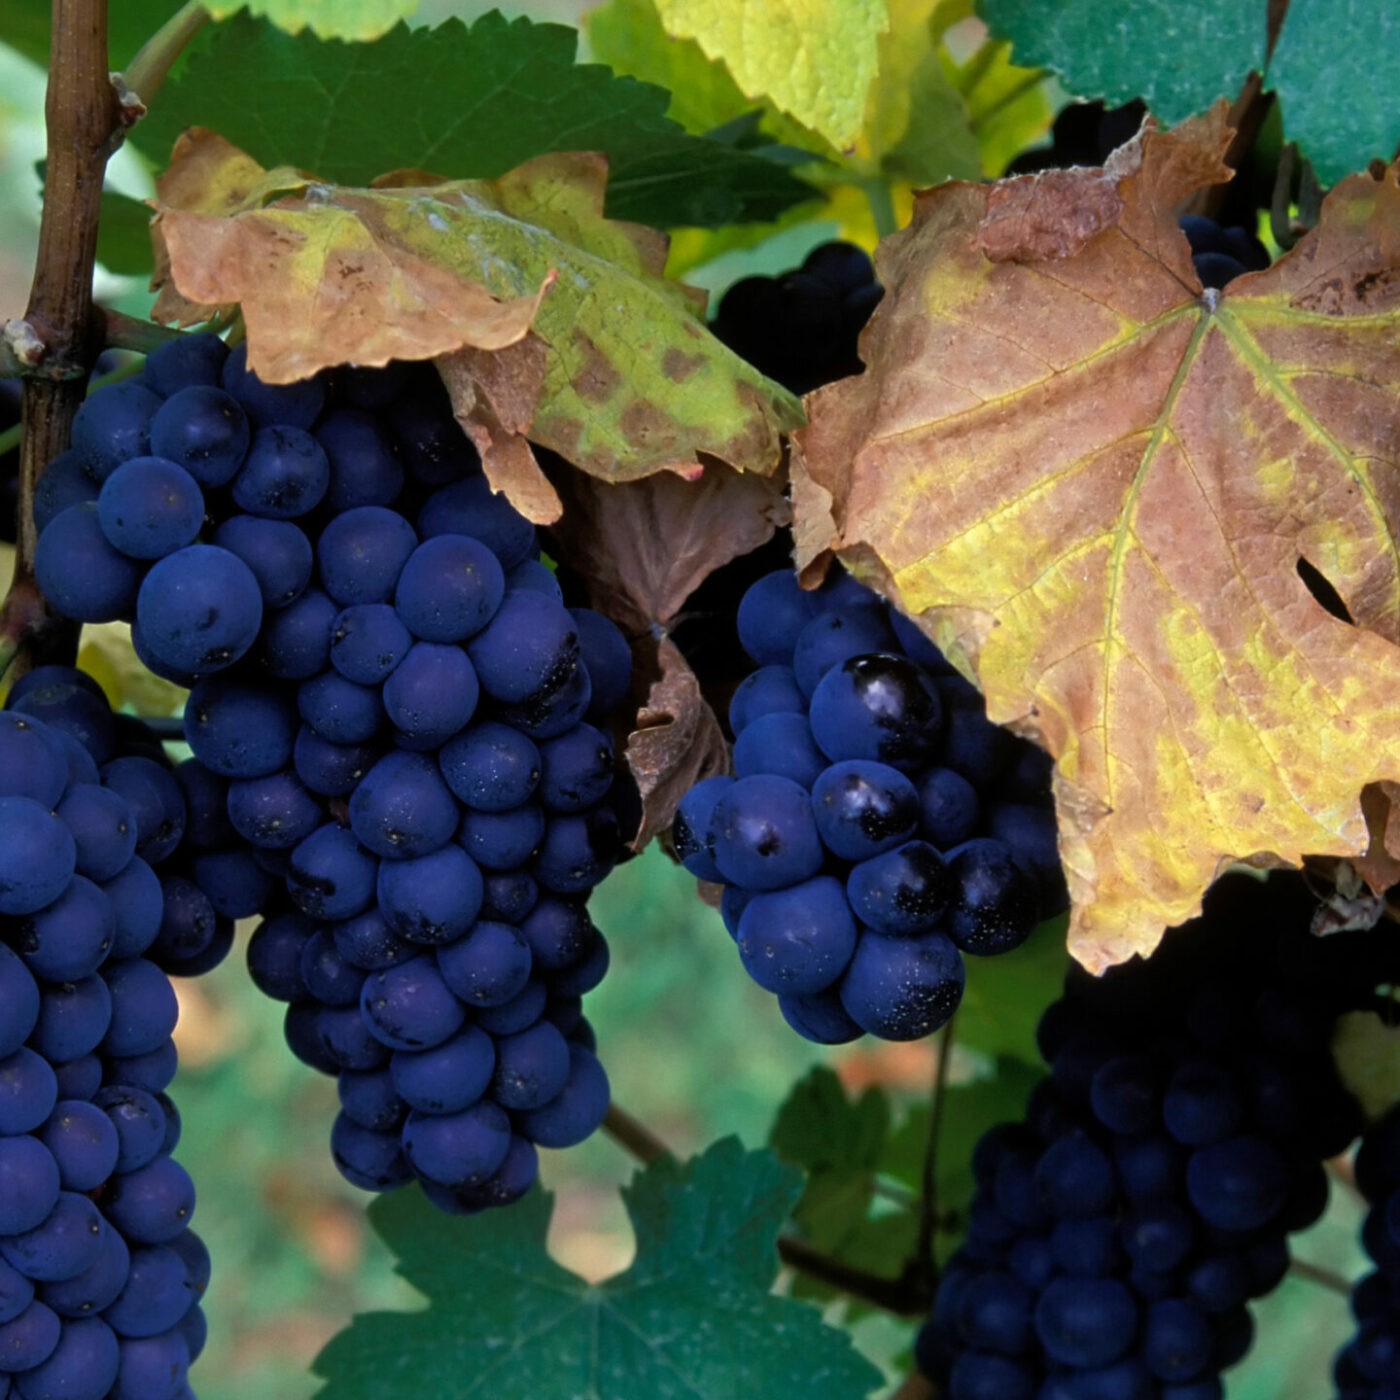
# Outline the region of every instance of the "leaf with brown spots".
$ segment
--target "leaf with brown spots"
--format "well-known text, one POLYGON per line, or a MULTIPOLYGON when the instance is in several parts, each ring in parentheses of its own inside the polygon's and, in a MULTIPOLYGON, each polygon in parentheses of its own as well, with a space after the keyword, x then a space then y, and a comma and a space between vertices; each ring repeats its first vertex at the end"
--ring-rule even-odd
POLYGON ((461 356, 448 376, 456 410, 485 453, 487 474, 536 520, 554 508, 533 461, 525 434, 604 480, 633 480, 666 470, 693 477, 710 456, 740 470, 767 474, 780 464, 781 434, 801 420, 797 402, 711 337, 699 317, 696 294, 664 278, 665 239, 653 230, 603 218, 606 161, 595 155, 545 155, 494 180, 448 182, 421 171, 390 173, 368 190, 331 185, 288 171, 267 172, 213 133, 196 131, 182 140, 161 185, 156 225, 168 257, 162 303, 172 315, 238 303, 247 328, 250 368, 270 383, 286 383, 338 364, 461 356))
POLYGON ((921 196, 911 226, 884 243, 876 260, 886 295, 862 342, 868 372, 812 395, 792 466, 801 562, 813 567, 832 548, 976 672, 993 718, 1036 733, 1056 757, 1061 849, 1074 896, 1071 951, 1094 970, 1155 946, 1163 928, 1196 913, 1203 889, 1227 861, 1298 864, 1305 853, 1359 857, 1369 846, 1360 793, 1367 784, 1400 781, 1400 452, 1400 192, 1395 171, 1349 177, 1331 191, 1317 229, 1272 267, 1203 294, 1171 211, 1197 185, 1225 178, 1223 106, 1166 134, 1148 128, 1099 170, 1070 171, 1037 197, 1020 181, 986 188, 953 182, 921 196), (1299 573, 1305 559, 1334 585, 1357 626, 1328 614, 1299 573))

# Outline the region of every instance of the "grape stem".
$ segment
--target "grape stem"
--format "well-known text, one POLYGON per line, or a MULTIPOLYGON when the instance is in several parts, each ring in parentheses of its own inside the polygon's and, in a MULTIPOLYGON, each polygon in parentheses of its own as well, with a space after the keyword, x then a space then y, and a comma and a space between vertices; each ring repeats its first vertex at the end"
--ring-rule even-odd
POLYGON ((1353 1285, 1346 1277, 1332 1270, 1295 1258, 1290 1262, 1290 1271, 1298 1276, 1320 1285, 1340 1294, 1344 1297, 1350 1297, 1353 1285))
POLYGON ((172 327, 166 327, 110 309, 103 309, 105 324, 104 348, 135 351, 146 354, 168 341, 180 338, 185 333, 172 327))
POLYGON ((34 488, 42 467, 68 445, 72 420, 85 395, 87 373, 100 348, 104 319, 95 313, 91 294, 103 176, 108 159, 144 108, 108 70, 106 0, 53 0, 51 15, 52 54, 46 95, 47 173, 34 278, 23 322, 5 328, 12 347, 23 334, 23 358, 28 370, 23 386, 16 561, 11 594, 0 611, 9 663, 23 667, 33 661, 70 661, 76 655, 78 628, 51 615, 34 580, 32 564, 36 539, 32 510, 34 488))
MULTIPOLYGON (((882 1277, 849 1265, 791 1236, 783 1235, 777 1241, 778 1256, 786 1267, 834 1287, 862 1301, 898 1316, 915 1317, 925 1315, 931 1303, 931 1293, 921 1284, 912 1266, 897 1278, 882 1277)), ((645 1165, 663 1156, 674 1156, 664 1142, 644 1124, 614 1103, 610 1105, 601 1128, 630 1154, 645 1165)))
POLYGON ((938 1278, 933 1239, 940 1225, 937 1185, 938 1147, 942 1124, 953 1041, 954 1017, 950 1017, 939 1032, 936 1047, 936 1060, 931 1094, 929 1122, 920 1182, 920 1218, 915 1252, 912 1265, 930 1298, 938 1278))

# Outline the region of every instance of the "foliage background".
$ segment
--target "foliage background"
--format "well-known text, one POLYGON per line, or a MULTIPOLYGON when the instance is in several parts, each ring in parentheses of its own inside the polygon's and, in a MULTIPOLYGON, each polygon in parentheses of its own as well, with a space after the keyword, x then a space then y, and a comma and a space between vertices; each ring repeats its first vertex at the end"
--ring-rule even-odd
MULTIPOLYGON (((331 1164, 325 1140, 336 1108, 334 1084, 293 1061, 282 1043, 279 1008, 254 991, 241 964, 246 927, 233 954, 216 974, 181 986, 180 1073, 171 1091, 183 1114, 184 1134, 179 1154, 200 1188, 196 1226, 210 1243, 215 1272, 205 1303, 211 1326, 209 1347, 192 1375, 201 1400, 299 1400, 317 1387, 306 1366, 356 1310, 414 1306, 414 1293, 392 1274, 389 1253, 365 1224, 366 1197, 343 1182, 331 1164)), ((900 1115, 925 1096, 934 1071, 931 1044, 821 1051, 789 1033, 767 996, 741 974, 718 916, 695 898, 692 880, 654 849, 614 874, 593 899, 594 916, 613 946, 613 971, 588 1006, 619 1102, 650 1125, 683 1157, 729 1132, 760 1146, 792 1084, 814 1063, 830 1063, 852 1091, 876 1082, 888 1087, 900 1115)), ((1345 1298, 1296 1274, 1255 1310, 1261 1344, 1229 1377, 1229 1400, 1315 1400, 1330 1390, 1326 1375, 1333 1351, 1351 1331, 1345 1298)), ((0 318, 20 314, 27 296, 39 212, 33 164, 42 151, 43 73, 13 50, 0 45, 0 318)), ((634 1170, 619 1148, 601 1135, 569 1153, 543 1153, 543 1179, 558 1198, 549 1246, 560 1262, 589 1278, 605 1277, 628 1264, 633 1243, 616 1189, 634 1170)), ((700 269, 692 279, 716 292, 742 274, 783 270, 838 229, 809 222, 700 269)), ((1354 1278, 1364 1266, 1355 1238, 1361 1210, 1342 1190, 1320 1225, 1294 1242, 1297 1257, 1354 1278)), ((587 7, 583 0, 541 0, 525 5, 422 0, 412 22, 429 25, 452 15, 470 19, 490 8, 573 24, 587 7)), ((895 1380, 904 1361, 910 1326, 865 1312, 853 1325, 858 1345, 895 1380)), ((98 295, 132 313, 143 314, 150 300, 139 282, 99 270, 98 295)), ((119 154, 111 183, 139 198, 150 192, 148 177, 136 159, 119 154)), ((988 1073, 986 1059, 964 1054, 955 1061, 954 1078, 988 1073)), ((1029 1006, 1006 1006, 1007 1016, 1030 1016, 1029 1006)))

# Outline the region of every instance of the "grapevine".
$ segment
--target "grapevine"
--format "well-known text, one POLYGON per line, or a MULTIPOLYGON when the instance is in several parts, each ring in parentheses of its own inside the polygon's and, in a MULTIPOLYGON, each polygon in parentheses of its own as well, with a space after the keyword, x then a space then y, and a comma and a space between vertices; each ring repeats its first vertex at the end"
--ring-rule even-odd
MULTIPOLYGON (((0 610, 0 1400, 92 1400, 482 1396, 543 1400, 802 1394, 825 1400, 1395 1400, 1400 1393, 1400 904, 1400 539, 1394 444, 1400 440, 1400 61, 1387 5, 1182 1, 1170 28, 1153 9, 1104 3, 736 0, 581 0, 464 20, 413 0, 20 0, 0 17, 0 74, 47 85, 42 151, 0 110, 0 172, 37 162, 32 277, 0 242, 0 534, 11 579, 0 610), (596 1199, 618 1186, 628 1225, 598 1224, 596 1199)), ((18 238, 32 201, 3 184, 18 238)))

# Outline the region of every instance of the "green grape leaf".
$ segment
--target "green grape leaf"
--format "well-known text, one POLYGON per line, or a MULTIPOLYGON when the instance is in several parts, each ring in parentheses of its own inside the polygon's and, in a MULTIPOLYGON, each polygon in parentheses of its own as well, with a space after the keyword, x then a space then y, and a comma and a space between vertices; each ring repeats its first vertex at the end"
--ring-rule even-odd
POLYGON ((770 99, 774 105, 839 148, 853 144, 864 127, 867 97, 879 67, 878 37, 890 26, 885 0, 657 0, 656 8, 668 33, 677 38, 695 40, 706 56, 724 61, 742 92, 752 99, 770 99))
MULTIPOLYGON (((853 1100, 833 1071, 825 1066, 816 1066, 794 1086, 774 1121, 768 1145, 785 1161, 806 1171, 808 1178, 792 1216, 804 1239, 820 1252, 883 1278, 896 1279, 916 1246, 918 1222, 916 1210, 898 1207, 876 1215, 879 1169, 892 1126, 889 1101, 884 1089, 872 1087, 853 1100)), ((824 1299, 838 1295, 831 1285, 799 1275, 793 1281, 794 1295, 824 1299)))
POLYGON ((829 1067, 817 1065, 795 1085, 777 1114, 768 1143, 781 1158, 807 1171, 812 1179, 825 1170, 845 1167, 869 1170, 877 1165, 890 1127, 890 1105, 884 1090, 871 1086, 858 1100, 850 1099, 836 1074, 829 1067))
POLYGON ((665 114, 669 97, 664 89, 615 75, 600 65, 575 63, 577 33, 562 26, 507 19, 492 11, 468 27, 455 18, 432 30, 397 27, 373 43, 350 44, 285 33, 242 15, 223 26, 207 53, 194 55, 181 76, 166 83, 129 139, 159 165, 164 165, 180 132, 192 124, 212 128, 267 167, 289 164, 338 183, 365 184, 386 171, 411 167, 452 178, 493 178, 539 155, 562 150, 599 151, 609 158, 608 214, 662 227, 768 220, 815 193, 781 163, 728 143, 690 134, 665 114))
POLYGON ((144 202, 112 190, 104 190, 101 199, 96 257, 110 272, 133 276, 149 276, 153 269, 153 253, 150 230, 153 210, 144 202))
POLYGON ((1010 1056, 1032 1064, 1039 1060, 1034 1031, 1040 1012, 1059 996, 1070 961, 1066 947, 1067 916, 1061 916, 1038 927, 1025 944, 1010 953, 988 958, 969 957, 966 987, 957 1015, 956 1032, 958 1043, 992 1056, 1010 1056))
POLYGON ((538 1188, 512 1207, 465 1218, 443 1217, 414 1189, 379 1197, 369 1208, 371 1223, 398 1257, 398 1271, 428 1298, 423 1311, 363 1313, 323 1348, 312 1369, 324 1382, 317 1400, 421 1400, 425 1396, 475 1400, 522 1394, 534 1400, 746 1400, 759 1395, 802 1395, 807 1400, 857 1400, 880 1383, 880 1373, 854 1350, 847 1335, 824 1324, 815 1308, 769 1292, 778 1272, 776 1237, 799 1191, 800 1174, 766 1152, 748 1152, 728 1138, 684 1165, 663 1157, 638 1174, 622 1193, 638 1242, 633 1266, 596 1286, 554 1263, 544 1248, 553 1199, 538 1188))
MULTIPOLYGON (((1002 1056, 996 1061, 994 1074, 968 1082, 948 1085, 944 1090, 935 1163, 936 1206, 943 1224, 938 1231, 939 1253, 945 1257, 959 1241, 975 1185, 971 1167, 973 1149, 986 1131, 1000 1122, 1021 1120, 1030 1091, 1045 1073, 1016 1058, 1002 1056)), ((881 1164, 884 1171, 913 1190, 919 1189, 929 1132, 929 1107, 921 1106, 910 1114, 890 1140, 881 1164)))
MULTIPOLYGON (((1162 125, 1174 124, 1206 108, 1221 95, 1234 96, 1251 69, 1263 70, 1266 35, 1265 0, 1137 0, 1126 7, 1121 0, 983 0, 981 12, 992 33, 1012 40, 1017 64, 1052 68, 1074 94, 1101 98, 1115 106, 1140 95, 1162 125)), ((1328 7, 1328 21, 1339 27, 1344 21, 1328 7)))
POLYGON ((206 7, 215 19, 224 19, 244 9, 253 16, 265 18, 289 34, 296 34, 307 28, 320 37, 359 41, 375 40, 417 9, 418 0, 237 0, 233 3, 223 3, 219 0, 206 0, 206 7))
POLYGON ((1400 14, 1392 0, 1333 0, 1325 4, 1295 2, 1288 9, 1270 64, 1266 85, 1276 91, 1281 101, 1287 135, 1298 142, 1324 185, 1330 185, 1373 158, 1391 159, 1400 141, 1400 14))
MULTIPOLYGON (((180 0, 121 0, 107 7, 109 62, 114 71, 124 67, 153 33, 180 8, 180 0)), ((47 66, 49 59, 53 0, 5 0, 0 6, 0 40, 42 66, 47 66)))
MULTIPOLYGON (((1356 1011, 1340 1016, 1334 1029, 1332 1049, 1342 1081, 1355 1097, 1370 1121, 1379 1119, 1400 1101, 1400 1026, 1389 1024, 1373 1011, 1356 1011)), ((1378 929, 1373 936, 1395 936, 1378 929)))

